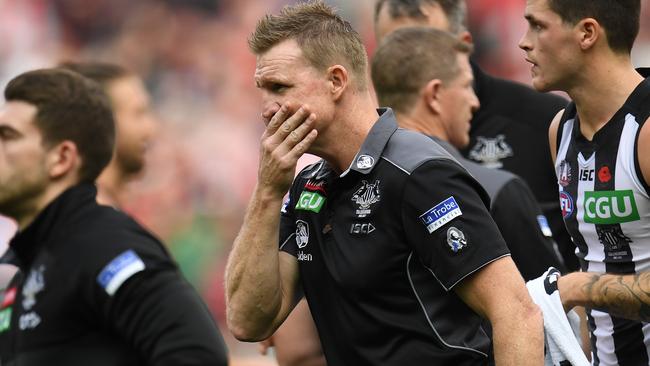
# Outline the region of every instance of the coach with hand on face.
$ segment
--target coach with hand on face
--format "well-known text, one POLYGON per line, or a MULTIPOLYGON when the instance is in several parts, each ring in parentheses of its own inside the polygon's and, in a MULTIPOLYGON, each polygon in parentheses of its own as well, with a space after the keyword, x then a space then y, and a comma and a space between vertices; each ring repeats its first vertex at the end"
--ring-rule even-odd
POLYGON ((391 109, 376 109, 367 78, 367 58, 359 35, 327 6, 319 1, 285 7, 280 14, 263 17, 249 41, 257 60, 255 79, 262 96, 266 129, 262 138, 258 182, 228 262, 226 276, 227 316, 230 331, 240 340, 256 342, 267 338, 280 326, 303 294, 312 312, 328 365, 421 365, 428 364, 489 365, 492 354, 497 365, 541 365, 543 353, 542 321, 539 310, 532 302, 501 237, 486 208, 487 196, 478 183, 443 149, 425 135, 399 129, 391 109), (294 176, 298 158, 307 151, 323 158, 294 176), (481 315, 493 323, 493 342, 481 327, 481 315), (283 198, 289 190, 289 199, 283 205, 283 198))

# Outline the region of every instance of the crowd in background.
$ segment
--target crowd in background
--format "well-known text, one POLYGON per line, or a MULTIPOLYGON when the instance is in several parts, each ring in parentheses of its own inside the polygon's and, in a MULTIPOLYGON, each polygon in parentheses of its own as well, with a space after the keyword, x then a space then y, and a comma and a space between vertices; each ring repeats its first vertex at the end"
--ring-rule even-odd
MULTIPOLYGON (((227 253, 241 223, 245 207, 256 180, 259 138, 262 132, 259 97, 253 81, 255 59, 248 50, 246 40, 259 18, 268 12, 275 12, 290 1, 278 0, 0 0, 0 84, 2 88, 11 77, 29 69, 51 66, 63 60, 102 60, 122 64, 142 76, 150 90, 160 127, 155 143, 150 148, 145 175, 132 186, 126 210, 166 242, 188 278, 202 294, 219 322, 224 323, 223 270, 227 253)), ((523 16, 524 0, 468 0, 469 24, 476 41, 475 59, 487 70, 496 75, 529 83, 530 69, 517 43, 526 26, 523 16)), ((330 0, 362 35, 371 56, 375 47, 373 28, 373 0, 330 0)), ((650 3, 643 3, 641 31, 633 53, 636 66, 650 66, 650 3)), ((0 220, 0 235, 7 231, 8 223, 0 220)), ((237 354, 239 345, 233 343, 230 350, 237 354)))

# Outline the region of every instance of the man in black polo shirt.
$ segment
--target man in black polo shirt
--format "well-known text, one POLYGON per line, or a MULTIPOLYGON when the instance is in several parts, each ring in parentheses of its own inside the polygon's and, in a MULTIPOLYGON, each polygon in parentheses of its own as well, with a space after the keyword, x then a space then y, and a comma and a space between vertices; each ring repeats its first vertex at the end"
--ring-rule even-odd
POLYGON ((256 83, 262 92, 263 114, 267 127, 262 138, 258 182, 241 229, 230 256, 226 276, 228 327, 239 340, 258 341, 267 338, 284 320, 303 293, 311 307, 328 365, 359 365, 488 364, 492 353, 497 365, 542 365, 542 317, 528 295, 503 241, 486 208, 487 196, 478 183, 443 149, 425 135, 398 129, 392 110, 381 109, 378 116, 367 79, 367 60, 359 35, 320 1, 285 8, 279 15, 263 17, 250 39, 250 47, 257 56, 256 83), (301 171, 292 183, 297 159, 307 151, 325 158, 301 171), (481 327, 481 315, 492 323, 494 337, 492 343, 481 327), (290 197, 282 206, 287 189, 290 197))
POLYGON ((409 27, 399 29, 383 39, 372 60, 372 80, 380 104, 391 107, 396 113, 400 127, 423 133, 431 137, 461 163, 487 191, 491 199, 490 212, 506 242, 516 265, 525 280, 536 279, 551 266, 564 270, 563 266, 553 247, 548 227, 528 186, 518 177, 506 171, 488 168, 463 158, 456 148, 463 148, 469 141, 470 118, 480 105, 472 87, 473 77, 469 59, 472 46, 456 38, 450 33, 428 27, 409 27))
MULTIPOLYGON (((474 88, 481 104, 480 108, 471 120, 470 142, 461 152, 465 157, 490 168, 501 168, 520 176, 531 188, 548 222, 555 240, 558 245, 568 270, 576 270, 578 266, 574 245, 564 226, 555 187, 557 181, 550 156, 547 133, 550 121, 557 112, 566 106, 567 101, 556 95, 539 93, 524 85, 503 79, 496 78, 484 72, 476 63, 471 63, 475 79, 474 88)), ((472 37, 466 28, 466 5, 464 0, 377 0, 375 10, 375 27, 377 39, 380 40, 395 29, 407 26, 426 26, 449 31, 468 43, 472 43, 472 37)))

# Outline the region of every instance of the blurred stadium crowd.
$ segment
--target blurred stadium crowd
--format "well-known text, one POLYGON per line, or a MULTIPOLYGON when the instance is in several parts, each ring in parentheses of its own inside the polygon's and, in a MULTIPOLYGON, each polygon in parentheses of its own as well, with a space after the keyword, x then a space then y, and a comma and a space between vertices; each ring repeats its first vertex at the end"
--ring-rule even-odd
MULTIPOLYGON (((126 210, 165 240, 188 278, 202 294, 219 322, 224 322, 223 269, 227 253, 241 223, 245 206, 256 180, 259 137, 262 131, 259 97, 253 82, 255 59, 248 50, 246 40, 259 18, 266 13, 275 12, 291 1, 282 0, 0 0, 0 85, 4 86, 9 79, 26 70, 54 65, 62 60, 103 60, 124 65, 142 76, 149 89, 160 125, 158 135, 149 152, 147 169, 143 177, 133 185, 126 210)), ((469 24, 476 41, 475 59, 487 70, 496 75, 529 83, 529 66, 525 63, 523 53, 516 45, 526 26, 522 16, 525 0, 468 0, 469 24)), ((336 6, 361 34, 371 56, 375 47, 372 22, 373 0, 333 0, 328 2, 336 6)), ((633 53, 636 66, 650 66, 650 5, 646 0, 643 4, 641 31, 633 53)), ((0 240, 10 234, 10 225, 2 220, 0 224, 0 240)), ((229 347, 235 355, 241 346, 234 344, 229 347)))

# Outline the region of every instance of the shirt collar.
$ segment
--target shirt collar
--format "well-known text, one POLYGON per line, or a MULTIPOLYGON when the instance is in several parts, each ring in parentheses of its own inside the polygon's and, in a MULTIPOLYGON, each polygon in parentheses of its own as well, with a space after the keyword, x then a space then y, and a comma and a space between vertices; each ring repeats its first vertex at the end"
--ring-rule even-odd
POLYGON ((429 136, 432 140, 438 144, 458 161, 464 161, 465 159, 460 153, 457 148, 452 145, 449 142, 433 136, 429 136))
POLYGON ((645 78, 646 78, 650 77, 650 67, 645 67, 643 68, 637 68, 636 70, 645 78))
POLYGON ((358 152, 352 161, 350 166, 346 171, 341 174, 341 177, 345 176, 351 170, 364 174, 370 173, 376 165, 379 160, 384 149, 390 138, 398 128, 398 125, 394 113, 391 108, 379 108, 377 111, 380 117, 371 129, 358 152))
POLYGON ((67 189, 45 207, 27 227, 22 230, 18 231, 9 243, 10 251, 7 252, 8 258, 3 257, 3 261, 7 261, 16 263, 16 258, 21 266, 29 266, 39 252, 40 248, 44 245, 54 236, 68 229, 67 223, 76 215, 79 214, 79 209, 90 202, 94 203, 96 195, 96 188, 93 184, 87 183, 83 183, 67 189))

